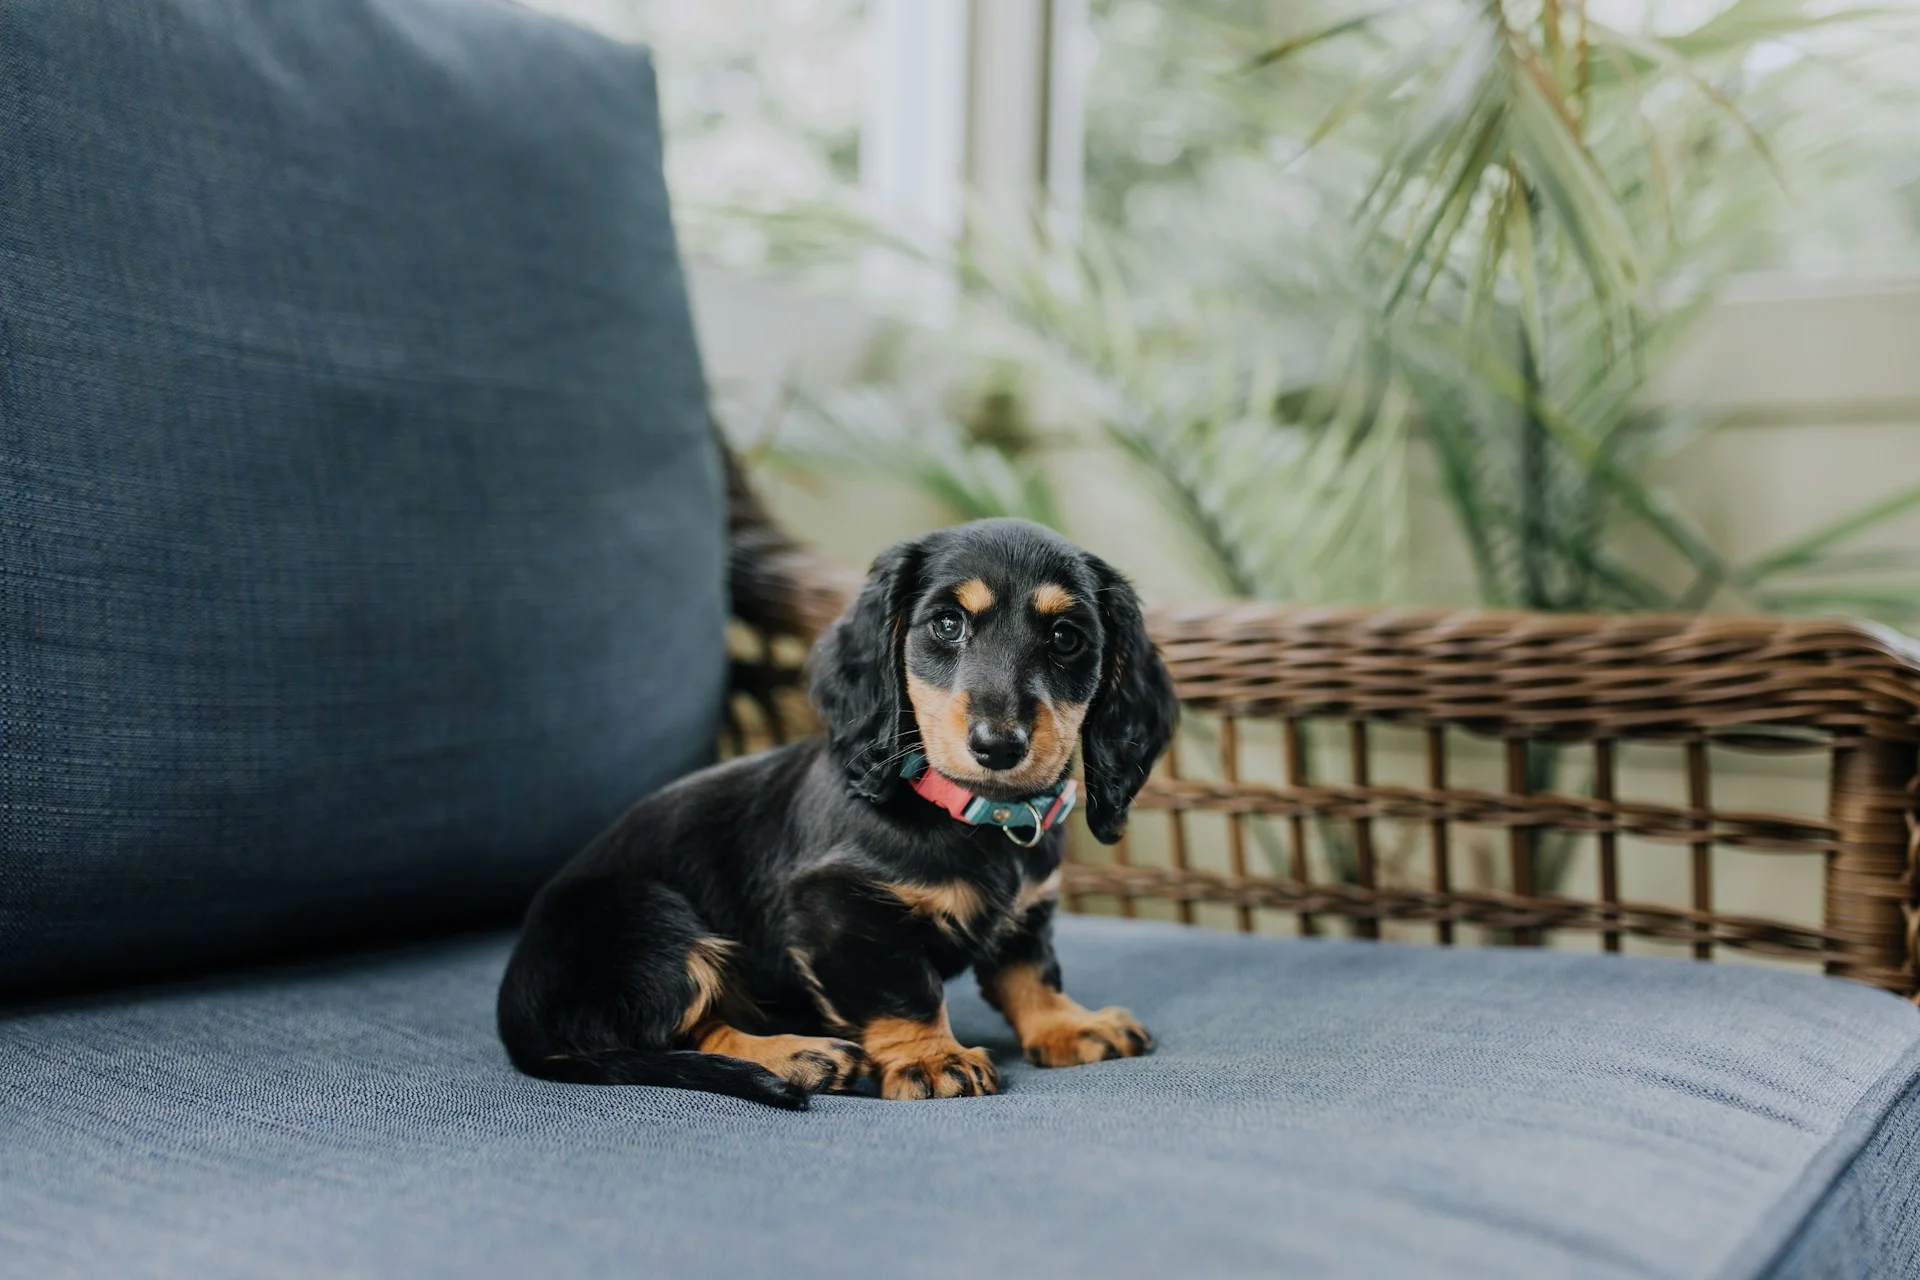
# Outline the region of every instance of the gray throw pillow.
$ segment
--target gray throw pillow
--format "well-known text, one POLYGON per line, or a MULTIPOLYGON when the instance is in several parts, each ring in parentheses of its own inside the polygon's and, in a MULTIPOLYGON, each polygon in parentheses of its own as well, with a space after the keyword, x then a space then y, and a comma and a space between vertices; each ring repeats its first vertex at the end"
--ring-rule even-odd
POLYGON ((722 483, 663 183, 653 75, 645 53, 493 0, 9 0, 0 6, 0 994, 120 979, 511 916, 547 873, 635 798, 709 758, 726 681, 722 483))

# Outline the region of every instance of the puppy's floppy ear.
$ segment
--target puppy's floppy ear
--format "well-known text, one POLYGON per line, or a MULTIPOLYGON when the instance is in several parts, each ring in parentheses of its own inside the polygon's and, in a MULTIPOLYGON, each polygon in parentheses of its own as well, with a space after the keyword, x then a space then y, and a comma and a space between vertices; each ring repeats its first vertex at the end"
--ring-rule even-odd
POLYGON ((873 563, 867 582, 854 601, 823 635, 812 657, 811 697, 826 727, 830 760, 845 773, 849 794, 876 802, 889 798, 895 789, 907 722, 902 665, 905 616, 917 591, 920 566, 924 558, 922 541, 907 541, 885 550, 873 563))
POLYGON ((1138 599, 1129 582, 1103 561, 1088 554, 1086 562, 1099 581, 1099 607, 1106 636, 1102 680, 1083 725, 1082 738, 1088 804, 1087 815, 1090 830, 1101 843, 1115 844, 1124 828, 1132 803, 1177 725, 1178 705, 1170 676, 1148 636, 1138 599))

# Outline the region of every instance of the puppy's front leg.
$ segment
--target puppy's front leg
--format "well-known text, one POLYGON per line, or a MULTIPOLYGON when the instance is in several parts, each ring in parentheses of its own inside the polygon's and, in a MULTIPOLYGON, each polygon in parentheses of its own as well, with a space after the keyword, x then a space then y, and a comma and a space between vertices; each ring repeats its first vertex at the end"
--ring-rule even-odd
POLYGON ((870 1061, 884 1099, 944 1098, 997 1093, 998 1074, 985 1050, 963 1047, 951 1032, 940 975, 924 957, 912 949, 856 945, 845 939, 836 947, 816 953, 812 962, 822 994, 840 1021, 854 1029, 870 1061))
POLYGON ((998 1074, 985 1050, 963 1047, 953 1036, 943 998, 930 1015, 922 1017, 880 1017, 866 1023, 861 1041, 879 1076, 882 1096, 893 1100, 986 1095, 998 1092, 998 1074))
POLYGON ((1127 1010, 1116 1006, 1090 1011, 1063 994, 1060 968, 1050 943, 1055 897, 1046 897, 1029 909, 1015 930, 1002 941, 991 960, 975 967, 984 998, 1004 1015, 1018 1036, 1027 1060, 1042 1067, 1064 1067, 1148 1053, 1154 1048, 1151 1035, 1127 1010))

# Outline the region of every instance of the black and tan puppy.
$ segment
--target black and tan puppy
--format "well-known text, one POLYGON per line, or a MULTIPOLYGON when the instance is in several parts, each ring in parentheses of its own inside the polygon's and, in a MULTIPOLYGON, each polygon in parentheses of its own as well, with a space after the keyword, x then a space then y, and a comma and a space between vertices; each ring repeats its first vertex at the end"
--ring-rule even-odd
POLYGON ((972 965, 987 999, 1007 1017, 1031 1062, 1062 1067, 1149 1051, 1151 1037, 1123 1008, 1089 1011, 1065 996, 1050 939, 1075 743, 1082 745, 1090 829, 1111 844, 1177 718, 1171 683, 1145 632, 1135 592, 1112 568, 1037 525, 993 519, 935 533, 882 553, 858 598, 824 637, 814 655, 812 689, 826 735, 715 767, 681 780, 641 802, 567 865, 536 897, 499 993, 499 1032, 520 1070, 557 1081, 694 1087, 802 1109, 810 1092, 850 1090, 871 1074, 887 1099, 994 1093, 998 1077, 985 1052, 959 1044, 949 1028, 942 983, 972 965))

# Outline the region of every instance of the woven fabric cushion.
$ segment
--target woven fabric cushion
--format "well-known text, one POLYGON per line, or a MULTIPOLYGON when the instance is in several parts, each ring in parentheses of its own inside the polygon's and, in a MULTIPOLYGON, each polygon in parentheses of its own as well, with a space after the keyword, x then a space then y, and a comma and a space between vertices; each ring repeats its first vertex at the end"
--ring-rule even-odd
POLYGON ((703 760, 713 740, 724 678, 723 496, 662 180, 653 78, 645 53, 490 0, 146 0, 138 5, 9 0, 0 10, 0 991, 114 978, 511 912, 550 870, 637 796, 703 760))
POLYGON ((507 942, 482 941, 0 1017, 0 1246, 20 1274, 367 1275, 932 1276, 1676 1277, 1920 1275, 1920 1014, 1897 998, 1841 981, 1732 966, 1517 951, 1442 951, 1351 943, 1255 939, 1161 925, 1067 919, 1060 928, 1067 985, 1087 1004, 1127 1003, 1161 1039, 1153 1057, 1050 1072, 1030 1068, 967 984, 952 989, 956 1033, 994 1051, 1006 1090, 993 1098, 907 1103, 827 1097, 797 1115, 702 1093, 554 1085, 516 1075, 494 1038, 492 1008, 507 942))

